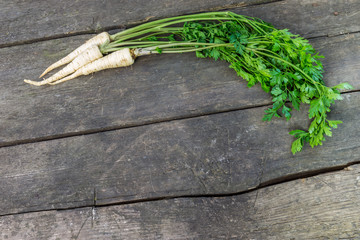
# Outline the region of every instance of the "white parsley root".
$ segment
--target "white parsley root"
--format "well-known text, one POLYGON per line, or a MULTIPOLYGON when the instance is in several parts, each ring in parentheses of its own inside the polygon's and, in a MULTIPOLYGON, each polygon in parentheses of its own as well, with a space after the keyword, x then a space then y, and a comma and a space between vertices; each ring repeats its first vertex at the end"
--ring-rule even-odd
POLYGON ((56 62, 47 68, 40 76, 40 78, 52 70, 70 62, 92 45, 94 45, 98 46, 106 42, 110 42, 110 36, 107 32, 103 32, 90 39, 83 44, 65 57, 56 62))
POLYGON ((79 55, 69 64, 61 70, 50 77, 41 81, 24 80, 25 82, 33 85, 40 86, 56 81, 65 77, 73 73, 82 67, 104 56, 102 54, 100 51, 98 46, 96 45, 92 45, 79 55))
POLYGON ((132 50, 125 48, 118 51, 112 53, 106 56, 96 60, 80 68, 75 72, 71 75, 57 81, 49 82, 49 84, 53 85, 67 81, 75 78, 82 75, 86 75, 103 70, 113 68, 124 67, 132 65, 138 56, 150 54, 150 52, 144 51, 139 51, 138 49, 132 50))

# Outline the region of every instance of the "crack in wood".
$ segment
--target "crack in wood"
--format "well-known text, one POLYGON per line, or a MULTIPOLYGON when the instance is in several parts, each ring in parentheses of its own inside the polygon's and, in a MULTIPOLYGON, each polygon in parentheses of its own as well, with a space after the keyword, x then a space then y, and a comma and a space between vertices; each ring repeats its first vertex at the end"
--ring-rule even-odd
POLYGON ((94 200, 91 212, 91 227, 95 226, 94 225, 94 223, 96 216, 96 206, 97 196, 96 187, 94 187, 94 193, 93 191, 94 196, 93 197, 93 202, 94 200))
MULTIPOLYGON (((249 193, 272 186, 282 184, 287 182, 294 181, 305 178, 315 177, 320 175, 329 173, 333 172, 348 171, 352 166, 360 164, 360 160, 340 166, 326 168, 319 170, 312 171, 294 174, 275 179, 275 180, 268 181, 258 185, 258 186, 251 189, 239 192, 230 193, 222 194, 206 194, 186 195, 170 196, 166 197, 146 198, 127 201, 123 201, 114 203, 106 204, 99 204, 98 202, 96 206, 91 204, 78 207, 74 207, 54 209, 38 210, 30 211, 15 213, 4 214, 0 215, 0 217, 18 215, 22 214, 42 212, 55 211, 64 211, 76 209, 80 209, 87 208, 91 207, 93 209, 97 208, 113 206, 128 205, 140 203, 149 202, 159 201, 173 199, 182 199, 187 198, 191 199, 200 198, 218 198, 236 196, 245 194, 249 193)), ((92 213, 87 219, 95 215, 92 213)))
POLYGON ((79 230, 75 238, 75 240, 77 240, 78 239, 81 232, 87 221, 90 217, 89 215, 84 221, 79 230))
MULTIPOLYGON (((266 154, 267 153, 263 152, 263 155, 261 159, 262 159, 260 169, 261 167, 258 183, 259 181, 258 185, 259 187, 262 182, 264 172, 264 168, 266 163, 266 154)), ((256 194, 255 199, 253 204, 253 208, 255 209, 259 191, 257 191, 256 194)))

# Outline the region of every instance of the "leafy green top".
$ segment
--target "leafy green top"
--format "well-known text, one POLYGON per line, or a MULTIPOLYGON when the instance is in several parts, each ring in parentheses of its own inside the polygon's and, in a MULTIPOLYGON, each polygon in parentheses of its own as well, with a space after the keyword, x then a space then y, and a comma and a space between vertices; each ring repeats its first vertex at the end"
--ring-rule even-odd
POLYGON ((312 121, 308 131, 300 130, 291 131, 290 134, 298 138, 293 142, 291 150, 294 154, 302 149, 305 142, 309 142, 311 147, 322 144, 325 139, 323 135, 332 136, 331 128, 336 128, 341 121, 327 120, 327 114, 330 110, 330 105, 336 100, 342 99, 339 89, 352 89, 349 84, 343 83, 330 88, 324 85, 322 78, 323 67, 319 59, 324 57, 317 54, 312 46, 305 39, 291 33, 286 29, 278 30, 263 22, 258 20, 263 26, 260 30, 249 23, 240 23, 236 20, 223 22, 191 22, 184 25, 182 35, 185 41, 195 41, 199 43, 229 43, 233 45, 211 48, 196 52, 197 57, 209 57, 230 62, 230 68, 234 69, 238 75, 248 81, 248 88, 259 82, 264 92, 270 92, 272 96, 273 106, 265 111, 264 121, 269 121, 274 117, 284 116, 288 121, 291 117, 292 108, 299 109, 300 103, 310 104, 309 117, 312 121), (292 107, 287 104, 287 102, 291 102, 292 107))

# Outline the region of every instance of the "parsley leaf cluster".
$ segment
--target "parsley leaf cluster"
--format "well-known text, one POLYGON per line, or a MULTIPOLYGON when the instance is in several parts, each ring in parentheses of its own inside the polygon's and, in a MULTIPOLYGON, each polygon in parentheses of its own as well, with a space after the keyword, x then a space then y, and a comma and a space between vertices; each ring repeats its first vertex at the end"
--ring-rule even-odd
POLYGON ((331 87, 326 87, 322 79, 323 67, 320 61, 323 56, 319 55, 306 39, 293 34, 286 29, 279 30, 267 23, 255 18, 243 17, 228 21, 202 21, 185 23, 180 35, 182 40, 199 43, 196 55, 201 58, 208 57, 227 61, 237 74, 248 82, 248 88, 259 83, 264 91, 271 94, 273 103, 272 108, 266 109, 263 121, 269 121, 274 117, 284 117, 289 120, 293 109, 299 110, 301 103, 310 104, 309 117, 312 121, 308 130, 295 130, 290 132, 296 139, 293 143, 291 149, 293 154, 302 150, 305 142, 309 143, 311 147, 321 145, 325 139, 324 135, 332 136, 331 128, 336 128, 341 121, 327 120, 327 114, 335 100, 342 100, 340 90, 353 88, 347 82, 331 87), (207 48, 200 43, 217 43, 218 47, 207 48))

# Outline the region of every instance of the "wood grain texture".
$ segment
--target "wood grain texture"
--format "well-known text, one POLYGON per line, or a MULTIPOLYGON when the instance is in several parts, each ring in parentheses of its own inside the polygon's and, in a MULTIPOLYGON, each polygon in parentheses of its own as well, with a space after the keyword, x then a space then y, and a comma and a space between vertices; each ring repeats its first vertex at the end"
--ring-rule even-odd
POLYGON ((300 34, 305 37, 332 36, 354 32, 358 32, 360 29, 360 25, 356 23, 360 21, 360 16, 359 12, 360 6, 360 2, 356 0, 335 0, 331 1, 325 0, 286 0, 282 1, 258 6, 251 6, 243 9, 235 10, 237 13, 252 16, 258 17, 271 23, 278 28, 286 28, 295 33, 300 34))
MULTIPOLYGON (((39 75, 46 66, 63 56, 91 36, 83 35, 18 46, 2 48, 0 52, 7 60, 0 63, 0 146, 13 145, 0 148, 0 216, 0 232, 0 239, 260 239, 360 239, 359 196, 360 167, 356 165, 349 171, 340 171, 262 188, 256 191, 251 189, 315 172, 359 162, 359 113, 360 94, 356 92, 343 94, 345 99, 335 105, 329 117, 345 121, 322 146, 312 149, 308 146, 294 157, 290 152, 292 137, 287 132, 297 128, 306 128, 309 124, 306 107, 296 113, 290 122, 280 119, 267 123, 260 121, 266 107, 258 107, 271 102, 269 96, 258 87, 249 90, 224 63, 203 59, 197 59, 191 54, 172 56, 163 55, 140 58, 133 67, 102 72, 54 87, 35 88, 22 83, 23 78, 39 75), (215 195, 232 194, 247 191, 247 193, 224 197, 205 197, 215 195), (125 204, 120 206, 104 207, 104 204, 125 204), (34 143, 14 145, 26 141, 39 141, 34 143), (70 210, 52 211, 64 208, 78 208, 70 210), (61 139, 40 141, 65 136, 61 139), (94 134, 78 134, 102 131, 94 134)), ((215 9, 231 8, 240 13, 259 17, 307 37, 329 36, 359 31, 359 1, 291 0, 244 8, 237 7, 266 1, 199 1, 195 7, 188 1, 161 1, 162 7, 155 10, 150 8, 155 1, 132 1, 128 6, 137 6, 132 9, 122 9, 117 18, 108 13, 119 12, 114 6, 123 2, 88 2, 89 7, 84 14, 73 10, 84 5, 83 1, 56 3, 51 1, 46 2, 26 1, 0 2, 0 40, 0 46, 11 45, 123 26, 161 17, 215 9)), ((312 43, 325 55, 325 80, 330 86, 346 80, 359 89, 359 33, 313 39, 312 43)))
POLYGON ((4 239, 101 239, 105 238, 110 239, 253 239, 257 240, 268 239, 276 240, 291 239, 297 240, 326 239, 360 239, 360 165, 354 165, 346 170, 324 174, 312 177, 279 184, 244 194, 228 197, 214 197, 182 198, 96 208, 86 208, 62 211, 52 211, 32 213, 0 217, 0 236, 4 239))
POLYGON ((360 97, 358 93, 344 94, 344 100, 337 103, 329 116, 330 119, 345 121, 322 146, 312 149, 307 145, 301 153, 293 156, 290 151, 292 137, 287 133, 291 130, 306 127, 309 123, 305 110, 294 113, 293 120, 287 122, 283 119, 276 119, 270 123, 261 121, 264 107, 167 122, 94 134, 0 148, 2 159, 0 171, 1 192, 0 199, 0 215, 20 212, 107 204, 157 198, 181 196, 236 193, 255 188, 264 182, 275 181, 310 172, 341 166, 358 161, 360 157, 360 144, 358 140, 360 125, 358 120, 360 97))
POLYGON ((269 2, 275 1, 273 0, 214 0, 210 1, 202 0, 197 1, 183 0, 178 1, 168 0, 150 0, 146 1, 136 0, 125 0, 119 1, 115 0, 107 1, 86 0, 74 1, 60 1, 55 0, 43 1, 30 0, 32 1, 22 1, 18 0, 14 1, 5 0, 0 2, 0 32, 2 33, 0 37, 0 46, 15 44, 33 40, 83 32, 98 31, 110 28, 121 28, 128 25, 137 24, 147 21, 167 17, 206 11, 219 10, 269 2))
MULTIPOLYGON (((0 54, 7 56, 8 60, 0 65, 0 145, 4 146, 25 140, 47 138, 47 137, 118 128, 179 118, 202 115, 215 112, 252 107, 271 103, 271 98, 258 86, 248 89, 245 82, 239 78, 233 70, 228 68, 228 63, 206 59, 198 59, 192 54, 166 55, 156 55, 139 58, 131 68, 125 68, 104 71, 55 86, 35 87, 26 84, 21 80, 30 76, 37 77, 48 64, 79 44, 90 36, 82 36, 48 41, 39 43, 0 49, 0 54)), ((311 42, 325 57, 323 62, 325 67, 324 81, 331 86, 347 80, 356 89, 360 89, 360 47, 360 33, 342 36, 312 40, 311 42)))

